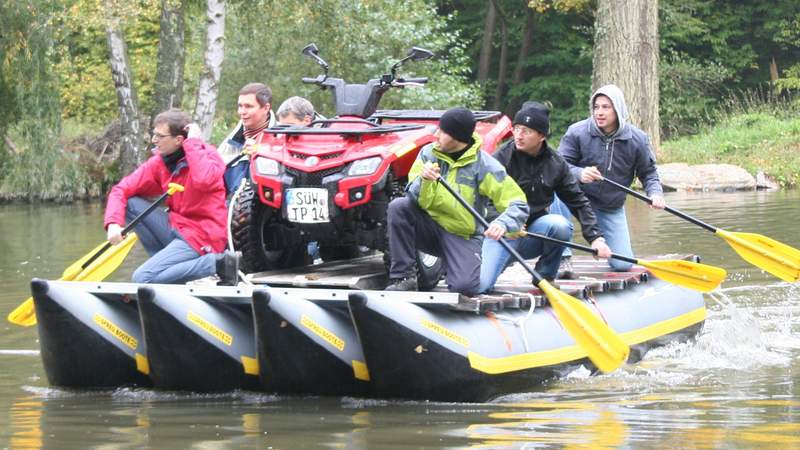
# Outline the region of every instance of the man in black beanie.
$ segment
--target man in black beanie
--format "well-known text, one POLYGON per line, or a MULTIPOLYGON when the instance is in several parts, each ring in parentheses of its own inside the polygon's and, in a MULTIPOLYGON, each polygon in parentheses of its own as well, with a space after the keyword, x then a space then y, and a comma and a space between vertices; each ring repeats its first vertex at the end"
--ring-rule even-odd
MULTIPOLYGON (((573 232, 573 225, 560 214, 550 214, 548 210, 556 192, 580 221, 584 238, 598 251, 598 256, 608 258, 611 253, 602 236, 589 201, 583 193, 562 157, 550 148, 547 142, 549 131, 549 109, 539 102, 525 102, 513 120, 513 133, 514 139, 494 153, 495 158, 503 165, 525 194, 530 213, 525 226, 528 231, 570 242, 573 232)), ((557 274, 563 247, 537 238, 524 236, 508 242, 526 259, 540 256, 535 269, 545 278, 552 281, 557 274)), ((497 241, 485 239, 482 246, 481 293, 491 291, 499 275, 512 260, 510 255, 497 241)))
POLYGON ((414 257, 417 249, 441 258, 446 275, 448 290, 470 296, 479 293, 481 257, 481 242, 485 236, 496 240, 507 232, 519 232, 527 217, 528 209, 524 194, 495 159, 480 150, 482 141, 475 130, 475 117, 467 108, 453 108, 442 114, 436 135, 437 141, 421 149, 408 175, 407 196, 391 201, 387 211, 391 282, 387 290, 417 290, 418 284, 414 257), (500 213, 486 230, 437 180, 440 175, 478 211, 484 210, 491 201, 500 213))

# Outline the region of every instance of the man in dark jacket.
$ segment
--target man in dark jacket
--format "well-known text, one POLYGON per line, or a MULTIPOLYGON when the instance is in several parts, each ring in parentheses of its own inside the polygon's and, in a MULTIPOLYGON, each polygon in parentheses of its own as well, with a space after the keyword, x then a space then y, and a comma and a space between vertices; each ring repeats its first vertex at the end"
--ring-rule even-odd
MULTIPOLYGON (((548 213, 548 209, 556 193, 560 196, 579 220, 584 238, 598 251, 598 256, 606 258, 610 256, 610 251, 598 227, 591 206, 572 175, 566 162, 550 148, 546 140, 549 133, 549 109, 538 102, 526 102, 514 117, 513 140, 498 150, 494 155, 525 193, 530 212, 525 226, 528 231, 566 241, 571 240, 573 231, 572 223, 561 215, 548 213)), ((557 272, 563 247, 537 238, 525 236, 508 241, 524 258, 540 257, 535 268, 544 278, 552 280, 557 272)), ((510 255, 497 240, 485 239, 482 247, 481 292, 491 291, 499 275, 512 260, 510 255)))
MULTIPOLYGON (((623 93, 616 85, 611 84, 602 87, 593 94, 590 102, 591 114, 589 118, 571 125, 560 142, 559 152, 570 165, 573 174, 581 183, 581 187, 589 199, 597 217, 598 223, 613 252, 627 256, 633 255, 624 207, 626 193, 602 182, 603 177, 629 187, 635 177, 639 178, 647 194, 653 201, 651 207, 664 208, 665 204, 662 189, 649 139, 643 131, 627 122, 627 108, 623 93)), ((612 259, 608 261, 613 270, 628 271, 632 263, 612 259)), ((569 212, 557 201, 550 210, 569 217, 569 212)), ((563 256, 567 257, 572 253, 566 248, 563 256)))
POLYGON ((224 178, 227 195, 231 195, 240 187, 242 180, 249 177, 249 157, 255 154, 264 129, 276 125, 276 119, 271 109, 272 91, 267 85, 260 83, 250 83, 241 88, 237 101, 237 111, 241 120, 232 132, 220 145, 218 151, 226 164, 235 158, 243 151, 248 155, 240 159, 225 171, 224 178))

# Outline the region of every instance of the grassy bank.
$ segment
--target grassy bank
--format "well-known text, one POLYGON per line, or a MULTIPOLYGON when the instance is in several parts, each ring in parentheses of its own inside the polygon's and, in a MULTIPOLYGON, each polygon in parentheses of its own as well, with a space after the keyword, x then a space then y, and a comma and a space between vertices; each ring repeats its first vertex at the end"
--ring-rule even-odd
POLYGON ((680 162, 691 164, 724 163, 732 164, 742 167, 753 175, 761 171, 776 179, 783 187, 797 187, 800 182, 800 101, 786 102, 732 107, 728 112, 714 120, 715 124, 704 128, 699 134, 663 142, 659 156, 659 163, 680 162))

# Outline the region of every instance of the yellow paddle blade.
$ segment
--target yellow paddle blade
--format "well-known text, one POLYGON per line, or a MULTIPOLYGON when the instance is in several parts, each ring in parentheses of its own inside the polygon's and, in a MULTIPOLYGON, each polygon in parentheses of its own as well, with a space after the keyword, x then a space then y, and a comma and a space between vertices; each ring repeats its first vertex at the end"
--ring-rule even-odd
POLYGON ((651 261, 637 260, 637 263, 645 267, 657 277, 670 283, 703 292, 710 292, 717 288, 725 278, 727 273, 724 269, 714 266, 683 260, 657 260, 651 261))
POLYGON ((587 352, 589 358, 596 367, 605 373, 614 371, 618 368, 627 360, 630 349, 622 340, 600 317, 590 310, 586 304, 554 287, 544 279, 537 285, 546 295, 557 316, 564 327, 582 349, 587 352))
POLYGON ((116 270, 122 263, 138 239, 135 233, 130 233, 118 244, 110 248, 94 261, 73 279, 77 281, 102 281, 116 270))
MULTIPOLYGON (((103 247, 105 243, 100 245, 66 269, 60 280, 69 281, 73 280, 80 281, 102 281, 119 267, 138 239, 135 233, 130 233, 120 244, 111 247, 84 270, 80 270, 82 264, 103 247)), ((22 326, 32 326, 37 324, 33 298, 29 297, 9 314, 7 318, 9 322, 22 326)))
POLYGON ((65 269, 62 274, 61 280, 70 281, 74 279, 83 269, 83 264, 98 252, 102 250, 104 246, 108 244, 108 242, 103 242, 83 256, 65 269))
POLYGON ((7 316, 8 321, 16 325, 29 327, 37 324, 36 319, 33 298, 30 297, 9 313, 8 318, 7 316))
POLYGON ((770 273, 780 279, 789 282, 796 282, 800 277, 800 250, 762 235, 753 233, 729 232, 718 228, 715 233, 727 241, 730 246, 746 261, 770 273))

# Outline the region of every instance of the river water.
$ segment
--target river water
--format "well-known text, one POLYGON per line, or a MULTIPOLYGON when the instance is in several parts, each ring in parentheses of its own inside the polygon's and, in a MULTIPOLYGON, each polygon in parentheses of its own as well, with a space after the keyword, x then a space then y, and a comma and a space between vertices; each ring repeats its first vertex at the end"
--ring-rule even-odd
MULTIPOLYGON (((663 253, 697 253, 704 262, 725 267, 730 273, 721 290, 706 298, 710 314, 697 341, 650 351, 641 362, 602 376, 590 376, 580 369, 533 391, 507 396, 486 404, 461 404, 343 398, 287 397, 248 392, 207 395, 128 389, 93 392, 49 388, 40 359, 36 328, 20 328, 4 321, 0 327, 0 448, 253 448, 631 448, 800 448, 800 284, 785 284, 741 260, 722 238, 661 211, 652 210, 632 198, 627 205, 636 254, 643 257, 663 253)), ((102 208, 95 204, 72 205, 0 205, 0 310, 4 316, 28 296, 31 277, 58 278, 63 269, 102 241, 102 208)), ((800 218, 800 191, 768 193, 667 193, 668 204, 722 229, 763 234, 795 247, 800 247, 795 219, 800 218)), ((124 281, 144 258, 143 251, 138 247, 111 280, 124 281)))

